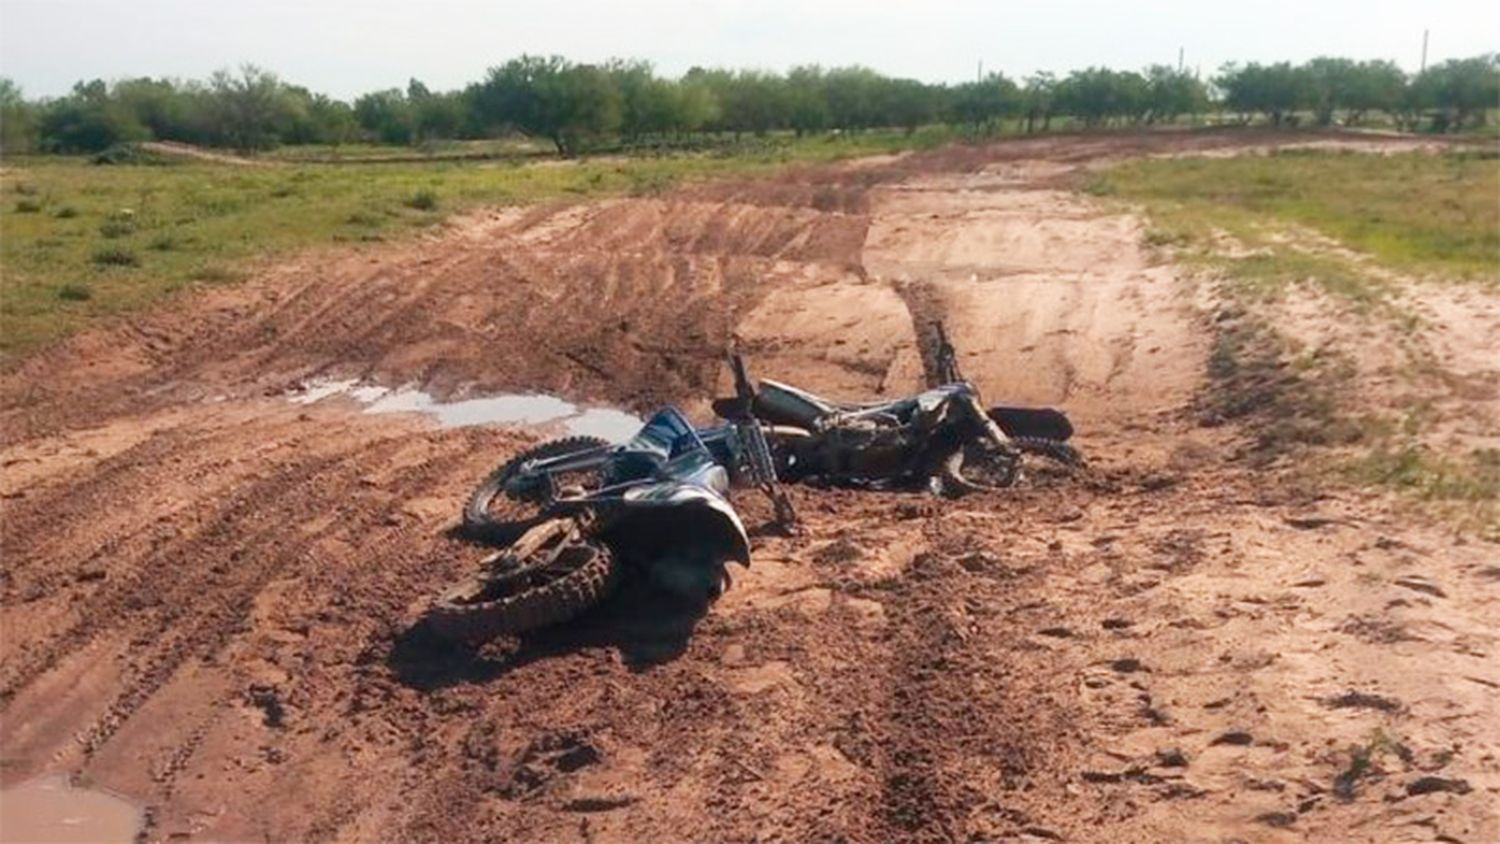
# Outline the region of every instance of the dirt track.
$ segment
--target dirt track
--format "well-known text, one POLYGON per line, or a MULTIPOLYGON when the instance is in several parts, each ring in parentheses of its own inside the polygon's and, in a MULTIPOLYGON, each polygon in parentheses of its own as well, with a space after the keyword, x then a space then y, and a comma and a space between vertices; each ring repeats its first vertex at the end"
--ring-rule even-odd
POLYGON ((1139 221, 1107 212, 1065 188, 1073 169, 1106 157, 1243 147, 1243 136, 1194 134, 1026 141, 799 171, 777 180, 696 186, 664 197, 475 215, 418 244, 309 256, 234 288, 205 292, 36 356, 0 382, 0 494, 4 495, 0 693, 4 783, 63 770, 146 803, 151 840, 534 840, 1483 841, 1500 839, 1500 725, 1495 552, 1367 493, 1307 486, 1241 460, 1247 430, 1199 425, 1214 305, 1203 288, 1141 250, 1139 221), (922 327, 936 315, 948 320, 966 372, 992 400, 1058 404, 1073 413, 1096 476, 951 503, 916 495, 795 491, 809 530, 797 539, 758 537, 752 570, 702 619, 675 618, 625 596, 568 629, 471 653, 440 646, 412 624, 425 601, 484 553, 447 536, 466 488, 530 435, 500 428, 435 429, 421 417, 367 415, 338 400, 298 407, 281 396, 313 376, 420 383, 445 396, 527 389, 641 409, 672 400, 698 412, 726 378, 719 361, 728 337, 739 335, 756 371, 833 394, 906 393, 923 383, 922 327), (1369 770, 1340 788, 1353 744, 1372 748, 1369 770))

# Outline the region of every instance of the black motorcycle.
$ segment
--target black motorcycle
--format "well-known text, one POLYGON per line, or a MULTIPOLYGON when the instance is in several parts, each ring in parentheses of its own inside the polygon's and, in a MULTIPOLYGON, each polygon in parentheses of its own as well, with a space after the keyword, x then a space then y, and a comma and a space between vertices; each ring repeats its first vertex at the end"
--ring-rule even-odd
POLYGON ((1078 451, 1064 441, 1074 432, 1066 416, 1053 408, 984 407, 977 389, 959 374, 954 350, 938 324, 937 385, 915 396, 873 403, 839 402, 769 378, 751 385, 742 358, 732 357, 738 396, 714 402, 715 411, 725 418, 752 417, 762 421, 777 476, 783 481, 878 486, 923 485, 949 496, 1013 486, 1020 474, 1024 455, 1038 455, 1068 467, 1081 467, 1084 462, 1078 451))

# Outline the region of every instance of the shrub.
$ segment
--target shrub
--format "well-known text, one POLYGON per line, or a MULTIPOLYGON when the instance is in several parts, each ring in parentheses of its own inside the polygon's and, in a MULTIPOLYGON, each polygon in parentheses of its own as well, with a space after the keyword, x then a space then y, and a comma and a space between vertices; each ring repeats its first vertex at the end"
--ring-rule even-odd
POLYGON ((178 241, 170 234, 165 233, 155 236, 148 244, 148 248, 154 251, 170 251, 175 250, 178 246, 178 241))
POLYGON ((57 298, 64 301, 72 301, 77 302, 86 301, 92 298, 92 291, 87 285, 76 283, 67 283, 59 287, 56 292, 57 298))
POLYGON ((21 199, 16 202, 14 207, 15 213, 37 213, 41 211, 41 203, 33 199, 21 199))
POLYGON ((69 206, 63 206, 53 213, 55 218, 62 219, 69 219, 77 217, 79 213, 76 208, 69 206))
POLYGON ((91 159, 94 164, 103 165, 145 165, 164 166, 179 163, 171 157, 145 149, 136 143, 116 143, 95 154, 91 159))
POLYGON ((99 226, 98 231, 105 238, 112 239, 127 236, 134 231, 134 223, 126 219, 112 217, 102 222, 99 226))
POLYGON ((428 189, 421 189, 405 200, 404 204, 408 207, 416 210, 427 211, 431 211, 437 208, 439 203, 436 193, 428 189))
POLYGON ((104 247, 94 252, 91 259, 96 264, 103 266, 111 266, 132 267, 139 266, 139 258, 135 253, 128 249, 120 247, 104 247))

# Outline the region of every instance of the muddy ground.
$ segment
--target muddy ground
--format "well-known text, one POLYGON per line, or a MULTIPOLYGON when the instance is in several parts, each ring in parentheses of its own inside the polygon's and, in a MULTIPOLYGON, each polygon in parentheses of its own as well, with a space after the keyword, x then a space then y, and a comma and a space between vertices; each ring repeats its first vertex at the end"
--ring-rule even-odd
MULTIPOLYGON (((1224 318, 1212 288, 1142 248, 1142 222, 1070 191, 1079 169, 1121 156, 1243 149, 1245 135, 1172 134, 1031 140, 799 170, 774 180, 699 185, 657 197, 468 215, 418 243, 311 255, 270 268, 242 286, 201 292, 39 354, 0 379, 1 550, 0 731, 5 785, 58 771, 142 802, 150 840, 1025 841, 1500 841, 1500 610, 1497 550, 1384 496, 1253 459, 1256 418, 1220 419, 1206 365, 1224 318), (459 397, 522 389, 640 410, 671 400, 697 413, 726 381, 724 343, 738 335, 757 372, 844 397, 903 394, 922 385, 927 321, 946 319, 967 374, 994 401, 1055 404, 1072 413, 1094 471, 1083 479, 1041 475, 1013 493, 948 502, 917 494, 794 490, 808 530, 798 538, 757 535, 754 565, 706 616, 688 619, 631 590, 569 627, 472 651, 443 646, 416 624, 424 603, 486 553, 449 535, 468 487, 538 432, 492 427, 440 429, 420 415, 368 415, 346 399, 296 406, 284 397, 312 378, 359 378, 459 397)), ((1469 331, 1496 303, 1475 293, 1447 323, 1469 331)), ((743 498, 752 526, 768 516, 759 500, 743 498)))

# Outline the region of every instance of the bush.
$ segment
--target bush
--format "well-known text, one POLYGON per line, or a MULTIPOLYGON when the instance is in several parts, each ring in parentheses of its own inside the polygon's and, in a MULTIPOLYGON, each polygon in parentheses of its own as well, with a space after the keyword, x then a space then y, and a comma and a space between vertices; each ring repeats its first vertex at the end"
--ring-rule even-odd
POLYGON ((177 240, 170 234, 160 234, 151 240, 148 244, 148 248, 154 251, 170 251, 175 250, 178 246, 177 240))
POLYGON ((21 199, 16 202, 13 210, 17 213, 37 213, 41 211, 42 206, 39 201, 32 199, 21 199))
POLYGON ((103 266, 111 266, 132 267, 139 266, 139 258, 135 253, 128 249, 120 247, 104 247, 94 252, 91 259, 93 263, 103 266))
POLYGON ((99 232, 104 238, 112 239, 127 236, 134 231, 134 223, 126 218, 111 217, 102 222, 99 226, 99 232))
POLYGON ((92 291, 86 284, 69 283, 61 286, 56 290, 56 295, 59 300, 79 302, 88 300, 92 298, 92 291))
POLYGON ((63 206, 53 213, 57 219, 71 219, 77 217, 79 213, 76 208, 69 206, 63 206))
POLYGON ((92 162, 99 165, 146 165, 163 166, 178 163, 170 157, 146 150, 136 143, 116 143, 93 155, 92 162))
POLYGON ((428 189, 423 189, 418 191, 409 198, 405 200, 404 204, 408 207, 416 210, 427 211, 431 211, 437 208, 439 203, 436 193, 428 189))

